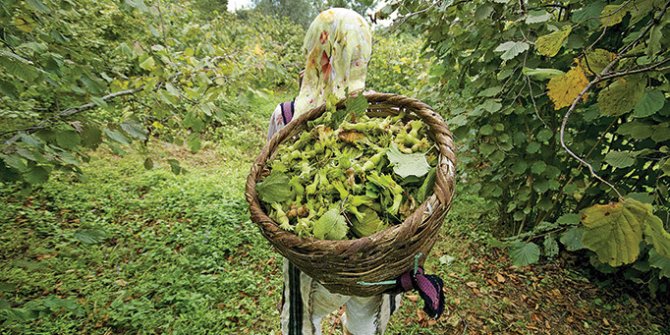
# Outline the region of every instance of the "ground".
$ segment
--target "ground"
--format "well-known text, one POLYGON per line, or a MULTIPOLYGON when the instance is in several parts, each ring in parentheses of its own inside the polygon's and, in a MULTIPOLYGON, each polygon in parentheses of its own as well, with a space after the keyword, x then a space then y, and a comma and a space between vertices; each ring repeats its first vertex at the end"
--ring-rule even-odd
MULTIPOLYGON (((255 104, 257 111, 236 118, 219 133, 217 140, 205 143, 203 150, 195 154, 182 147, 155 141, 147 149, 136 148, 119 157, 103 147, 92 154, 81 177, 59 172, 37 192, 18 195, 6 187, 1 190, 0 226, 4 232, 0 237, 0 333, 43 334, 279 334, 277 305, 281 291, 280 259, 249 218, 242 191, 250 164, 264 141, 265 123, 274 103, 287 99, 281 95, 255 104), (174 176, 166 159, 178 158, 187 173, 174 176), (147 155, 155 162, 153 170, 145 170, 142 163, 147 155)), ((618 284, 604 286, 596 279, 574 269, 572 255, 534 266, 519 268, 511 265, 504 251, 489 246, 489 228, 494 219, 487 203, 466 191, 457 195, 426 267, 429 273, 438 273, 445 281, 446 311, 439 321, 428 319, 421 310, 422 303, 415 293, 405 294, 401 308, 393 317, 387 334, 670 334, 670 307, 634 287, 618 284)), ((340 334, 338 312, 324 320, 324 334, 340 334)))

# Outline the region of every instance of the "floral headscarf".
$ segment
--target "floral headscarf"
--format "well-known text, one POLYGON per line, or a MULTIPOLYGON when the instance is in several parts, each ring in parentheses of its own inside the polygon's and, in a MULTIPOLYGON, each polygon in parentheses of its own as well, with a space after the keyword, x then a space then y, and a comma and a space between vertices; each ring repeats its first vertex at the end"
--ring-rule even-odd
POLYGON ((304 43, 304 48, 307 58, 301 89, 295 101, 295 117, 324 103, 329 94, 333 94, 339 99, 345 98, 345 92, 354 92, 364 89, 368 63, 371 55, 371 35, 368 23, 357 13, 349 9, 333 8, 320 13, 311 24, 307 32, 304 43))

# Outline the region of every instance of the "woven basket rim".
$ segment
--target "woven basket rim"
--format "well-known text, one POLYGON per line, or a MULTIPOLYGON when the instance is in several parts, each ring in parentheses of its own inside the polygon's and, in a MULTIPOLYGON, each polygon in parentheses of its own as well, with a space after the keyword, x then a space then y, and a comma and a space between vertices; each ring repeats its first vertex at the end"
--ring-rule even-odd
MULTIPOLYGON (((369 242, 375 242, 380 239, 389 239, 406 229, 411 229, 405 223, 409 220, 409 216, 402 223, 391 226, 370 236, 352 239, 338 240, 324 240, 309 236, 301 237, 289 231, 283 229, 263 211, 264 217, 262 221, 274 225, 273 234, 281 234, 283 238, 295 244, 309 245, 312 250, 322 249, 357 250, 362 243, 369 242)), ((257 206, 262 209, 260 201, 255 190, 256 178, 255 168, 263 169, 267 161, 276 150, 272 151, 268 149, 276 141, 278 145, 291 138, 290 133, 297 127, 308 121, 318 118, 325 110, 324 104, 298 116, 277 132, 264 146, 261 152, 255 161, 247 181, 246 194, 250 206, 257 206)), ((394 97, 398 97, 415 105, 419 108, 429 110, 435 117, 444 122, 440 116, 432 110, 430 106, 416 99, 392 93, 375 93, 363 93, 368 100, 369 108, 374 103, 387 101, 394 97)), ((443 159, 449 160, 451 171, 445 171, 445 176, 453 182, 456 163, 454 155, 450 158, 440 152, 438 156, 438 167, 445 167, 443 159)), ((432 203, 442 202, 434 191, 426 200, 417 207, 411 216, 429 209, 432 203)), ((256 222, 264 233, 269 227, 256 222)), ((344 107, 344 99, 337 103, 337 108, 344 107)), ((451 195, 447 203, 442 203, 446 206, 450 205, 451 195)), ((446 133, 451 134, 445 126, 446 133)), ((455 152, 451 143, 452 153, 455 152)))

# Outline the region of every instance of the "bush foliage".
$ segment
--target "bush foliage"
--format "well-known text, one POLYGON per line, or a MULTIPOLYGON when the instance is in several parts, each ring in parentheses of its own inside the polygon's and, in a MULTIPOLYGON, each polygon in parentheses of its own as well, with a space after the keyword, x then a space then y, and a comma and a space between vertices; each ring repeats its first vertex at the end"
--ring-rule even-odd
POLYGON ((123 146, 137 140, 146 142, 149 137, 160 135, 164 141, 187 144, 194 152, 200 148, 202 133, 228 120, 231 102, 243 102, 245 97, 263 94, 262 90, 295 86, 295 77, 301 64, 302 27, 249 11, 236 16, 227 12, 204 16, 197 8, 204 3, 157 1, 33 1, 5 1, 0 7, 2 46, 0 50, 0 122, 0 181, 20 181, 33 185, 44 183, 53 169, 77 171, 88 150, 105 143, 117 153, 123 153, 123 146))
POLYGON ((479 193, 497 205, 502 229, 513 237, 510 243, 513 259, 521 265, 537 261, 540 255, 552 257, 558 253, 559 241, 570 250, 584 247, 594 252, 591 262, 598 268, 634 263, 635 277, 653 287, 666 290, 670 267, 670 236, 668 232, 668 191, 670 184, 670 105, 666 101, 670 88, 667 75, 670 62, 669 2, 660 0, 606 1, 445 1, 428 4, 418 1, 397 2, 380 13, 398 10, 402 24, 410 30, 425 33, 429 53, 440 61, 431 70, 439 84, 434 94, 444 101, 449 122, 458 139, 466 173, 479 193), (600 206, 620 208, 634 202, 645 209, 632 216, 600 206), (600 229, 613 233, 605 243, 595 243, 587 237, 600 229), (595 211, 602 215, 616 214, 616 218, 592 222, 584 218, 595 211), (635 229, 635 235, 622 230, 620 219, 635 229), (656 226, 652 238, 644 238, 641 232, 656 226), (624 262, 609 262, 623 254, 630 255, 624 262), (530 240, 543 238, 542 248, 530 240))

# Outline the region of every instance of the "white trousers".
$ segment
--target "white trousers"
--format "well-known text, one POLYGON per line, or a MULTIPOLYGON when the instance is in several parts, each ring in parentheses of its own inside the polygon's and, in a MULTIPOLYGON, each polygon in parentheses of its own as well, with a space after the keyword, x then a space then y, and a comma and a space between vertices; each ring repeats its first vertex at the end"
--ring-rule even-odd
POLYGON ((284 279, 284 288, 281 315, 281 330, 283 335, 322 335, 321 322, 324 317, 345 305, 345 313, 342 319, 343 328, 350 334, 357 335, 383 335, 391 315, 400 304, 401 294, 392 295, 386 294, 370 297, 359 297, 330 293, 327 289, 284 259, 283 271, 284 279))

